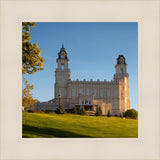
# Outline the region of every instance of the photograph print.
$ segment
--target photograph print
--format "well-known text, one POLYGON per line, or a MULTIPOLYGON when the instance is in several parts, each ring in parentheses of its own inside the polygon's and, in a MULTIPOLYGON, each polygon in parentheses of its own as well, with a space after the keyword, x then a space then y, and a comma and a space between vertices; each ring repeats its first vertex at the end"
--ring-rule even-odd
POLYGON ((138 22, 22 22, 22 138, 138 138, 138 50, 138 22))

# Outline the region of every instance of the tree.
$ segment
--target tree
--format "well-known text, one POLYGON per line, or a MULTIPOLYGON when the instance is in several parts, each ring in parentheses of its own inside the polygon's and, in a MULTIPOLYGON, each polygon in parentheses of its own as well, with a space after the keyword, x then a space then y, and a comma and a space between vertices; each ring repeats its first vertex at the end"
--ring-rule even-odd
POLYGON ((108 115, 106 116, 111 117, 111 114, 109 109, 108 111, 108 115))
POLYGON ((135 119, 137 119, 138 115, 138 112, 134 109, 129 109, 131 110, 127 110, 124 114, 124 117, 128 118, 127 117, 135 119))
POLYGON ((101 116, 102 114, 102 112, 101 107, 97 107, 96 110, 95 116, 101 116))
POLYGON ((31 92, 31 90, 33 90, 34 89, 33 84, 31 86, 25 78, 24 79, 25 88, 22 90, 22 106, 26 107, 24 108, 29 107, 33 107, 34 103, 37 102, 37 99, 33 99, 31 92))
POLYGON ((41 50, 36 43, 33 44, 30 42, 31 38, 30 33, 30 29, 31 27, 35 27, 37 25, 33 22, 22 22, 22 74, 26 74, 26 73, 30 74, 34 74, 36 72, 40 70, 43 70, 43 68, 45 61, 43 57, 41 55, 41 50))
POLYGON ((65 110, 63 105, 60 103, 58 108, 56 110, 56 114, 65 114, 65 110))
POLYGON ((80 115, 85 115, 86 113, 84 106, 82 106, 80 110, 80 115))

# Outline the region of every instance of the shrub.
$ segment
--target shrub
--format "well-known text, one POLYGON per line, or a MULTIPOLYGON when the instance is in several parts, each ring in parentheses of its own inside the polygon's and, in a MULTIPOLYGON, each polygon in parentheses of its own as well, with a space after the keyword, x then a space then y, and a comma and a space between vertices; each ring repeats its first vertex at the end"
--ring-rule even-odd
POLYGON ((44 113, 51 113, 53 111, 47 110, 43 110, 44 113))
POLYGON ((102 112, 101 107, 97 107, 96 110, 95 116, 101 116, 102 114, 102 112))
POLYGON ((85 115, 86 113, 84 106, 82 106, 80 110, 80 115, 85 115))
POLYGON ((37 110, 29 110, 26 112, 33 113, 41 113, 41 111, 37 110))
POLYGON ((66 109, 65 111, 68 113, 75 113, 74 109, 66 109))
POLYGON ((80 109, 81 111, 80 107, 77 108, 76 106, 74 109, 74 113, 79 114, 80 114, 80 109))
POLYGON ((137 119, 138 115, 138 112, 134 109, 129 109, 131 110, 127 110, 124 114, 124 117, 128 118, 127 117, 135 119, 137 119))
POLYGON ((74 107, 74 113, 78 114, 78 110, 77 107, 74 107))
POLYGON ((108 111, 108 115, 106 116, 111 117, 111 114, 109 109, 108 111))
POLYGON ((27 112, 32 113, 36 112, 33 110, 27 110, 27 112))
POLYGON ((56 110, 56 114, 65 114, 65 112, 64 107, 61 103, 58 108, 56 110))

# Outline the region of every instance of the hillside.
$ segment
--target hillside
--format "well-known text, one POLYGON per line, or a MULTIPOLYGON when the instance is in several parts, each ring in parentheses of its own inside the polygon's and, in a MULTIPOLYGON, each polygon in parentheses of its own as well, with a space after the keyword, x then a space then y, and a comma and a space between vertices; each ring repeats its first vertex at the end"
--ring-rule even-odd
POLYGON ((117 117, 108 117, 100 116, 102 117, 88 116, 75 115, 69 114, 63 115, 59 115, 51 113, 26 113, 28 114, 28 118, 27 125, 24 124, 25 113, 23 113, 23 138, 56 138, 60 137, 69 138, 93 138, 91 137, 98 138, 137 138, 138 136, 138 120, 128 119, 124 119, 117 117))

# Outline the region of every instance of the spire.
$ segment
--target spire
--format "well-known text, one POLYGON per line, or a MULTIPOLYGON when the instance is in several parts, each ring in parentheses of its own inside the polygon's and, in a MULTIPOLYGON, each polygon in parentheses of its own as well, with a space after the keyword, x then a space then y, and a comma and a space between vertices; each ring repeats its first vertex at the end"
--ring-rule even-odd
POLYGON ((59 53, 58 54, 58 59, 68 59, 68 55, 64 47, 64 43, 62 41, 62 48, 61 48, 59 53))
POLYGON ((64 48, 64 42, 62 42, 62 48, 64 48))

